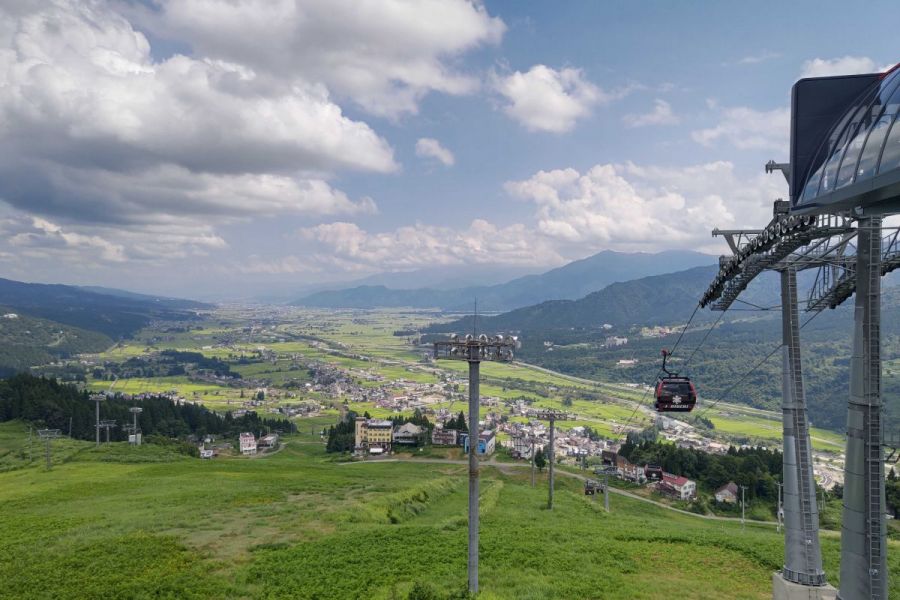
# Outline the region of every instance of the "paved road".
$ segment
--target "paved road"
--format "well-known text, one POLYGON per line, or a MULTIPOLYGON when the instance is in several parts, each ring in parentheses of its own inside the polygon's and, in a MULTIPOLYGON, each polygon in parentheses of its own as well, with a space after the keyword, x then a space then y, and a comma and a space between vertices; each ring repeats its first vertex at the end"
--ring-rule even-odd
MULTIPOLYGON (((627 491, 611 487, 609 492, 660 507, 667 510, 698 518, 715 521, 740 522, 741 518, 726 517, 711 515, 704 515, 679 509, 627 491)), ((351 465, 396 462, 439 464, 468 465, 468 460, 462 460, 417 458, 391 458, 389 459, 372 459, 345 463, 341 465, 351 465)), ((530 464, 497 462, 494 457, 489 460, 481 462, 481 465, 496 467, 501 470, 514 469, 530 469, 530 464)), ((575 478, 583 481, 590 478, 584 475, 563 470, 557 470, 555 474, 575 478)), ((766 526, 776 526, 776 522, 747 519, 745 523, 766 526)))

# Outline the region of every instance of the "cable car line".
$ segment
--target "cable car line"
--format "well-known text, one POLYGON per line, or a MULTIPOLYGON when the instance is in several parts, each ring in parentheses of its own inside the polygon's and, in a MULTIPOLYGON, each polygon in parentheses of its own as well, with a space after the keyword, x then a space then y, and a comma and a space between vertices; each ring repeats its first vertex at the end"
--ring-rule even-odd
MULTIPOLYGON (((699 302, 694 309, 688 321, 683 328, 672 349, 669 354, 670 356, 678 346, 684 334, 696 315, 700 308, 699 302)), ((636 405, 635 408, 623 426, 621 431, 625 432, 625 431, 642 405, 646 398, 652 388, 648 388, 636 405)), ((659 369, 655 378, 658 380, 664 369, 659 369)))
MULTIPOLYGON (((780 343, 768 354, 762 360, 757 363, 734 383, 726 389, 723 393, 718 396, 720 397, 707 407, 700 413, 696 416, 697 420, 705 415, 721 401, 725 398, 748 377, 771 358, 775 354, 782 349, 784 344, 780 343)), ((819 315, 823 311, 817 311, 798 328, 801 330, 819 315)))

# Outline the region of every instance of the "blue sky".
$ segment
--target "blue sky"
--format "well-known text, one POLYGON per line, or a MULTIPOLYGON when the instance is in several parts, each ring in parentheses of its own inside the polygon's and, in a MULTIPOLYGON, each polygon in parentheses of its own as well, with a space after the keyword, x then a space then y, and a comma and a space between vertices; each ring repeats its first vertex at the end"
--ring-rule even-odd
POLYGON ((845 3, 566 2, 562 3, 366 0, 119 2, 58 0, 0 9, 0 186, 0 276, 26 280, 109 285, 181 295, 247 296, 264 289, 286 294, 305 286, 356 279, 383 271, 454 268, 472 264, 508 272, 539 271, 606 249, 629 251, 687 248, 716 253, 720 248, 709 229, 758 225, 770 213, 771 200, 787 191, 779 177, 762 174, 767 159, 786 160, 789 87, 801 76, 875 71, 900 60, 891 44, 896 4, 873 1, 849 14, 845 3))

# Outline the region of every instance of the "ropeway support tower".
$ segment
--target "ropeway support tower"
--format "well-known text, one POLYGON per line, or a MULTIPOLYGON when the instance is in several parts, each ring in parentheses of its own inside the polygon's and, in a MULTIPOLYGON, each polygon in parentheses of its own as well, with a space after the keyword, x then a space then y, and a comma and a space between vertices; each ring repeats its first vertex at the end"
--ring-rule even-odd
MULTIPOLYGON (((841 545, 840 600, 888 600, 888 588, 884 469, 885 465, 881 385, 880 326, 881 276, 900 266, 899 231, 884 237, 883 217, 900 213, 900 64, 884 73, 800 79, 792 88, 789 163, 767 163, 766 171, 781 170, 788 182, 790 198, 784 218, 777 219, 742 245, 728 241, 735 256, 722 260, 720 270, 700 304, 725 309, 757 274, 766 268, 787 269, 819 268, 806 303, 807 312, 835 308, 856 292, 848 409, 841 545), (798 219, 807 234, 797 234, 798 219)), ((800 479, 806 470, 801 463, 807 454, 795 442, 803 438, 800 398, 799 339, 791 334, 797 301, 783 289, 785 334, 785 471, 786 563, 782 581, 791 583, 797 539, 789 531, 803 528, 815 505, 799 483, 800 513, 789 513, 788 453, 796 456, 797 464, 790 469, 800 479)), ((775 598, 811 598, 814 581, 795 590, 775 580, 775 598)), ((804 576, 814 575, 808 564, 804 576)))

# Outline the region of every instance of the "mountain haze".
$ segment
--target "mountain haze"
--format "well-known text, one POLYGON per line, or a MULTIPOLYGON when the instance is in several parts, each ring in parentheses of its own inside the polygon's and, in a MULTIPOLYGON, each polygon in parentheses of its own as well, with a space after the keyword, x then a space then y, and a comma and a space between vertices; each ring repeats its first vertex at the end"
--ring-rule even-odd
POLYGON ((602 289, 612 283, 653 275, 668 273, 702 265, 713 265, 717 260, 712 256, 690 251, 670 251, 653 254, 604 251, 538 275, 527 275, 502 284, 487 286, 475 286, 445 290, 429 288, 392 289, 383 285, 361 286, 348 289, 325 291, 309 295, 293 303, 300 306, 338 308, 374 308, 395 307, 436 308, 448 311, 471 311, 475 297, 481 311, 504 311, 552 300, 572 300, 602 289))

